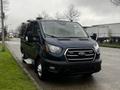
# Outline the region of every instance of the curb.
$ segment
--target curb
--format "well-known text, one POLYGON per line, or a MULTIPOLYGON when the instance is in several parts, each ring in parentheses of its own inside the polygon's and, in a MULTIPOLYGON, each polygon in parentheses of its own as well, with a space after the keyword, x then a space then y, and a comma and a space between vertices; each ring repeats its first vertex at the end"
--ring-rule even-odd
POLYGON ((7 47, 11 54, 14 58, 17 63, 23 70, 28 76, 32 81, 34 85, 35 83, 35 85, 37 89, 38 90, 43 90, 36 81, 27 70, 19 60, 14 53, 9 47, 7 43, 5 43, 6 47, 7 47))

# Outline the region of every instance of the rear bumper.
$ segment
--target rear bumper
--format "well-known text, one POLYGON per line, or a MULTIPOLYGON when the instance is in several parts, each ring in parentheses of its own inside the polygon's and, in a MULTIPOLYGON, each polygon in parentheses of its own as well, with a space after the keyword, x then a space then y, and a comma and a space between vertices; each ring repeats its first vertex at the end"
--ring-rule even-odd
POLYGON ((43 63, 49 72, 56 73, 58 73, 63 74, 61 73, 66 74, 70 74, 68 75, 73 74, 79 74, 92 73, 99 72, 101 69, 101 65, 102 61, 100 60, 91 61, 87 62, 89 61, 81 62, 77 62, 73 63, 72 61, 72 63, 68 62, 52 61, 53 60, 44 59, 44 62, 43 63))

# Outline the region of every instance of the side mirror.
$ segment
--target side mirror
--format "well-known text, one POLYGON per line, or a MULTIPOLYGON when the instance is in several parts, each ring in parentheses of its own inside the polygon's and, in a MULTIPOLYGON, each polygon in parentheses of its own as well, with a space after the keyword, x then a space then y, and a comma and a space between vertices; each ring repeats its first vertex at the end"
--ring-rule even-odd
POLYGON ((39 42, 40 40, 39 41, 39 36, 32 36, 32 42, 39 42))
POLYGON ((27 33, 26 41, 31 42, 39 42, 40 40, 39 41, 39 36, 36 36, 34 35, 30 32, 27 33))
POLYGON ((27 34, 27 35, 25 39, 27 40, 25 41, 32 42, 32 34, 29 30, 27 34))
POLYGON ((94 33, 93 34, 91 37, 92 39, 97 41, 97 35, 98 34, 94 33))

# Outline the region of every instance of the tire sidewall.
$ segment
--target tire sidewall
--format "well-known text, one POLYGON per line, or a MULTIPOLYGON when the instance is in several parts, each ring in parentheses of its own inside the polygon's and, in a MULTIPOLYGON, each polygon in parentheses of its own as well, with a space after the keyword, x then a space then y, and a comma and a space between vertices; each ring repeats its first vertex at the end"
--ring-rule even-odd
POLYGON ((46 77, 46 70, 44 65, 39 58, 36 62, 35 66, 36 72, 38 76, 41 80, 44 80, 46 77), (41 73, 42 75, 41 76, 37 73, 40 73, 38 71, 38 67, 41 63, 41 69, 42 67, 41 73))

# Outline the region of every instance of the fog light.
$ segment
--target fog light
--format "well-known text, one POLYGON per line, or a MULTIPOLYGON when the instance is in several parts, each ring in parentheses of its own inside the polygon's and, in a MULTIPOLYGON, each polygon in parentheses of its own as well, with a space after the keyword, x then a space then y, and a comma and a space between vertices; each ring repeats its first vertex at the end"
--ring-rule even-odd
POLYGON ((50 65, 49 69, 54 70, 55 70, 55 67, 51 66, 50 65))

